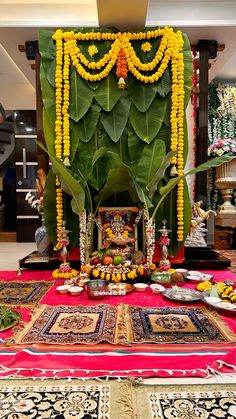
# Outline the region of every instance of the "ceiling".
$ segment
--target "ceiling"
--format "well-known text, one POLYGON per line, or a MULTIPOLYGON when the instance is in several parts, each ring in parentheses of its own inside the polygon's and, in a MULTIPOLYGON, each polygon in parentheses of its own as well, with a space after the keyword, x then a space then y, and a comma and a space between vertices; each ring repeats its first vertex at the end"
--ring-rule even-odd
POLYGON ((236 81, 236 1, 214 0, 164 0, 118 0, 70 0, 65 4, 64 0, 0 0, 1 9, 0 28, 0 101, 6 109, 32 109, 36 107, 35 88, 35 72, 31 67, 32 61, 28 61, 24 53, 19 52, 18 45, 24 45, 26 41, 37 40, 38 28, 80 27, 115 26, 121 30, 130 29, 141 29, 146 26, 170 26, 178 28, 187 33, 192 44, 196 44, 199 39, 217 40, 221 44, 225 44, 225 50, 219 53, 209 72, 209 79, 226 80, 236 81))

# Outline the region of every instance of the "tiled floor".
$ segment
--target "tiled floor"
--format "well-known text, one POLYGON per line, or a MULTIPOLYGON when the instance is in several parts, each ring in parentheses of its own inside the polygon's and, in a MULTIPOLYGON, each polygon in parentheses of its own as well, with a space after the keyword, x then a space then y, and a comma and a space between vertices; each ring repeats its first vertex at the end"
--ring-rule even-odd
POLYGON ((35 243, 26 243, 6 242, 1 242, 0 245, 0 270, 16 270, 18 267, 18 261, 24 257, 28 254, 36 250, 36 246, 35 243))
MULTIPOLYGON (((28 243, 2 242, 0 245, 0 270, 17 270, 18 266, 18 260, 37 249, 34 243, 28 243)), ((231 383, 236 383, 236 374, 225 374, 223 375, 217 374, 206 379, 196 378, 166 378, 156 378, 143 380, 146 384, 161 384, 170 385, 177 384, 175 385, 186 384, 190 385, 193 384, 203 384, 208 385, 208 384, 231 383)))

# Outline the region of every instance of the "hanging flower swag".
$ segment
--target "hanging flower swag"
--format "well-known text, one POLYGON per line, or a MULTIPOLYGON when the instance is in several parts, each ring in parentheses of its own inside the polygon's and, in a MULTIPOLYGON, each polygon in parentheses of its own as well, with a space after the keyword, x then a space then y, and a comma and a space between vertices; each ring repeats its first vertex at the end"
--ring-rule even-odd
MULTIPOLYGON (((94 32, 64 32, 60 29, 55 32, 52 37, 56 44, 55 99, 56 97, 55 144, 56 155, 65 165, 70 166, 70 155, 71 151, 70 136, 70 116, 69 112, 70 100, 70 67, 71 63, 82 79, 91 82, 97 82, 107 77, 116 64, 116 74, 119 80, 118 84, 121 89, 125 87, 128 71, 140 82, 151 85, 161 79, 170 62, 172 75, 170 121, 170 150, 177 150, 176 155, 172 157, 171 162, 172 166, 171 175, 182 175, 184 167, 184 98, 185 94, 184 83, 183 35, 180 31, 174 32, 172 28, 166 28, 134 33, 126 32, 122 33, 94 32), (99 52, 99 41, 111 41, 110 49, 99 61, 89 61, 84 54, 80 45, 81 41, 89 41, 93 42, 87 49, 91 58, 99 52), (140 48, 145 54, 152 50, 151 39, 160 41, 153 58, 150 62, 141 62, 136 53, 131 41, 144 41, 140 48)), ((184 236, 183 210, 184 206, 183 201, 184 185, 182 179, 177 186, 177 241, 182 243, 184 236)), ((57 231, 61 231, 63 219, 62 190, 58 177, 56 183, 57 187, 56 191, 57 231)), ((61 239, 58 235, 58 244, 61 239)))

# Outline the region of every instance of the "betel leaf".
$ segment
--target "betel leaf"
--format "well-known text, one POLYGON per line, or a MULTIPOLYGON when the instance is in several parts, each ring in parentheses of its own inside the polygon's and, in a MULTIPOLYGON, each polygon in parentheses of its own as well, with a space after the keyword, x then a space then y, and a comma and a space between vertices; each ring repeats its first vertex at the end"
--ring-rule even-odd
POLYGON ((121 89, 118 88, 118 81, 112 71, 111 71, 107 77, 101 81, 100 85, 98 87, 94 92, 95 99, 105 112, 110 112, 115 105, 118 101, 121 95, 121 89))
POLYGON ((144 142, 149 143, 156 137, 162 125, 166 110, 167 103, 166 99, 160 98, 161 97, 156 97, 149 108, 146 112, 140 112, 132 103, 130 111, 130 121, 133 128, 135 132, 144 142))
POLYGON ((140 81, 135 80, 134 82, 129 85, 128 83, 127 89, 131 99, 133 103, 138 109, 141 112, 145 112, 150 106, 156 95, 156 93, 151 84, 146 84, 138 82, 140 81))
POLYGON ((108 134, 112 141, 117 142, 120 138, 126 126, 129 114, 130 106, 130 102, 127 95, 123 95, 116 104, 110 112, 101 111, 101 122, 104 128, 108 134))
POLYGON ((89 89, 85 82, 77 73, 76 69, 74 67, 70 77, 70 98, 69 113, 71 118, 76 122, 77 122, 83 117, 90 107, 92 103, 93 97, 93 91, 89 89))
POLYGON ((96 127, 97 126, 101 108, 94 102, 93 102, 91 106, 84 116, 80 120, 77 124, 77 132, 78 138, 80 138, 85 143, 89 142, 94 134, 96 127))

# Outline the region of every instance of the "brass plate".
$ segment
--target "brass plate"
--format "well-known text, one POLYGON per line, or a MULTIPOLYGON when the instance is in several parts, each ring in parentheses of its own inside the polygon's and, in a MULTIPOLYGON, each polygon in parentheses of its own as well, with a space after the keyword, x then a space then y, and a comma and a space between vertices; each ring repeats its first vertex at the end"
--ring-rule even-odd
POLYGON ((108 286, 109 291, 121 292, 125 291, 126 293, 131 291, 134 288, 132 284, 126 283, 110 283, 108 286))

